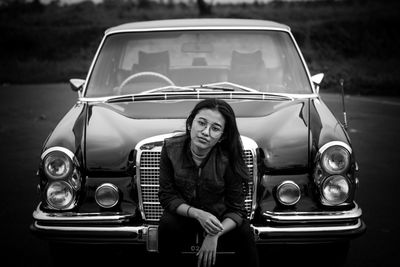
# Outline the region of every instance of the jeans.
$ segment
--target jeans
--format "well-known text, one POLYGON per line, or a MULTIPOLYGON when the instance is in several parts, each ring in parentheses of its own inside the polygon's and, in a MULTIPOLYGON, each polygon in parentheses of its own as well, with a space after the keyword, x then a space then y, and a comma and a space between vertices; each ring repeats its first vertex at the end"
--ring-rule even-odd
MULTIPOLYGON (((204 231, 199 223, 195 219, 182 216, 164 211, 159 224, 158 232, 159 252, 162 260, 165 264, 173 266, 184 266, 183 255, 187 253, 194 255, 201 246, 204 235, 204 231)), ((259 263, 258 253, 254 239, 254 235, 247 219, 244 219, 242 225, 221 236, 218 240, 216 266, 219 262, 218 259, 223 252, 234 252, 235 266, 258 267, 259 263)))

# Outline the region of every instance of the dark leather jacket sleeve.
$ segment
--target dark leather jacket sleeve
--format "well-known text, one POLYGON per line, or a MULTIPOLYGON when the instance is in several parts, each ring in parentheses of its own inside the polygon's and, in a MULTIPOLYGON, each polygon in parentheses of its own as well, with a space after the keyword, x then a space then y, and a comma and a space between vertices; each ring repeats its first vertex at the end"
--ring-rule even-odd
POLYGON ((177 207, 185 202, 184 200, 178 191, 173 181, 174 179, 174 173, 172 164, 167 154, 166 146, 165 143, 161 151, 160 166, 160 178, 159 182, 160 186, 159 193, 158 193, 161 206, 174 214, 176 211, 177 207))
POLYGON ((246 218, 247 212, 244 206, 245 195, 245 191, 243 189, 243 185, 240 178, 234 177, 232 170, 228 167, 225 176, 225 203, 227 208, 223 216, 223 219, 228 218, 232 219, 239 226, 242 224, 243 218, 246 218))

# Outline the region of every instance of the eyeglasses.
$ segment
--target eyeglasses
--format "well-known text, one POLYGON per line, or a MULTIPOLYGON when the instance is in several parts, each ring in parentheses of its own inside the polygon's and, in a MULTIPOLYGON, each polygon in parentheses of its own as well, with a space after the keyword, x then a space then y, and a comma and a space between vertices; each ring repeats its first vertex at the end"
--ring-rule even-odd
POLYGON ((212 138, 216 138, 220 137, 223 133, 224 129, 220 126, 217 124, 213 123, 209 123, 207 120, 203 119, 194 119, 193 122, 193 128, 194 126, 196 130, 201 131, 205 130, 208 126, 209 125, 210 125, 209 130, 209 134, 212 138))

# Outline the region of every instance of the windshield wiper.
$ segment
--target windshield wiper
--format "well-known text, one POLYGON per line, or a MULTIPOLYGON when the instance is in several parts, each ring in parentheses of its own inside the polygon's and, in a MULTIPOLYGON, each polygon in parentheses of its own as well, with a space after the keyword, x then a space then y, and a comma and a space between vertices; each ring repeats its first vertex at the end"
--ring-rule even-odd
POLYGON ((193 87, 195 89, 199 90, 203 89, 212 90, 231 91, 235 91, 235 88, 229 87, 216 86, 206 85, 200 85, 198 86, 190 86, 193 87))
POLYGON ((192 86, 189 86, 198 89, 218 90, 227 91, 235 91, 239 89, 240 90, 248 92, 259 92, 259 91, 245 86, 233 83, 226 81, 222 81, 224 82, 220 82, 214 83, 204 84, 192 86))
POLYGON ((149 94, 153 93, 172 92, 196 92, 196 89, 188 86, 182 86, 171 85, 167 86, 156 88, 141 92, 138 94, 149 94))

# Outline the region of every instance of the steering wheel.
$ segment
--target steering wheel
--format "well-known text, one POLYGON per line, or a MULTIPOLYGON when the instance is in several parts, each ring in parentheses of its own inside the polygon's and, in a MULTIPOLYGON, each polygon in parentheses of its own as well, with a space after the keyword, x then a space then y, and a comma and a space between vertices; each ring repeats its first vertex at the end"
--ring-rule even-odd
POLYGON ((155 77, 160 78, 165 81, 170 85, 175 86, 174 82, 170 79, 164 75, 160 73, 156 72, 139 72, 134 74, 133 74, 126 78, 120 85, 117 90, 119 95, 120 93, 121 95, 122 88, 131 81, 137 78, 144 76, 151 76, 155 77))

